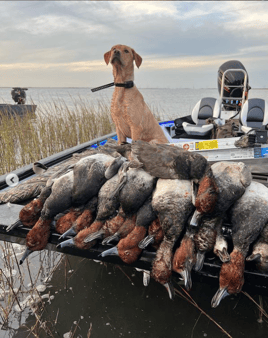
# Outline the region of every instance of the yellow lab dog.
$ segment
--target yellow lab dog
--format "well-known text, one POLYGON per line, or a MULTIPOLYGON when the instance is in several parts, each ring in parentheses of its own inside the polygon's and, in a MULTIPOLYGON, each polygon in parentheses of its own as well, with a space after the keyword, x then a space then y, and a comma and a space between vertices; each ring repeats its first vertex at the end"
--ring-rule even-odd
POLYGON ((134 84, 134 60, 137 67, 139 68, 142 62, 142 58, 130 47, 123 45, 114 45, 110 51, 104 54, 104 59, 107 65, 111 63, 113 67, 113 73, 115 86, 116 86, 113 94, 111 106, 111 116, 116 126, 116 130, 118 137, 118 144, 125 142, 127 137, 133 140, 141 140, 149 142, 152 144, 168 142, 161 128, 146 104, 142 95, 134 84))

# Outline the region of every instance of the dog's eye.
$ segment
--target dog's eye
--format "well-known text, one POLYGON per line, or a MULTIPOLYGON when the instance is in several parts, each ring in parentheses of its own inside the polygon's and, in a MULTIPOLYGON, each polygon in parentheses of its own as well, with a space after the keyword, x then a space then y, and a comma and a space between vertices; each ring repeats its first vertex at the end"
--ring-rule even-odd
POLYGON ((129 53, 129 51, 125 49, 124 51, 125 53, 129 53))

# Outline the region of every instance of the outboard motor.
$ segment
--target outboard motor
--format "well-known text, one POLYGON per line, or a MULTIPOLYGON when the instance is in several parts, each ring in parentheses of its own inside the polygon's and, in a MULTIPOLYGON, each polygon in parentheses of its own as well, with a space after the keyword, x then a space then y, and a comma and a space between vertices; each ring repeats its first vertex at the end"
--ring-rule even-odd
POLYGON ((224 110, 233 110, 240 111, 242 106, 248 97, 248 92, 251 88, 248 83, 249 83, 248 73, 243 65, 240 61, 230 60, 221 65, 218 71, 218 90, 221 97, 224 110), (224 82, 223 79, 223 74, 224 76, 224 82), (223 88, 221 87, 223 83, 223 88))
POLYGON ((24 88, 16 87, 14 89, 13 87, 11 92, 12 98, 16 103, 21 104, 25 104, 26 100, 26 95, 25 91, 29 89, 28 88, 24 88))

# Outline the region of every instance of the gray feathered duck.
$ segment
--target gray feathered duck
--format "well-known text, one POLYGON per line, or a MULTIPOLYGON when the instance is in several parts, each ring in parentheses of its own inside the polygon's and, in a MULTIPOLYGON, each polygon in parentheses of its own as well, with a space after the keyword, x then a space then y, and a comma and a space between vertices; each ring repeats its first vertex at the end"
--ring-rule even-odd
POLYGON ((230 261, 222 264, 219 281, 219 288, 212 300, 212 307, 217 307, 223 298, 229 295, 239 293, 243 287, 244 281, 244 277, 245 259, 248 253, 250 245, 256 240, 268 223, 268 188, 263 185, 263 184, 253 181, 246 189, 245 193, 233 205, 228 212, 230 216, 231 222, 233 227, 232 232, 233 250, 230 256, 230 261))

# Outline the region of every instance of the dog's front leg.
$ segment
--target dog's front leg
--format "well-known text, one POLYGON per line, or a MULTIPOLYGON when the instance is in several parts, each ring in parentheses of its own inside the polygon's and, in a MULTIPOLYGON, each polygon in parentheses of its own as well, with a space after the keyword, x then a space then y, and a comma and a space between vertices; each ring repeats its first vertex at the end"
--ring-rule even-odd
POLYGON ((123 144, 121 143, 126 142, 126 138, 123 133, 122 133, 118 127, 116 127, 116 131, 118 138, 118 144, 123 144))

